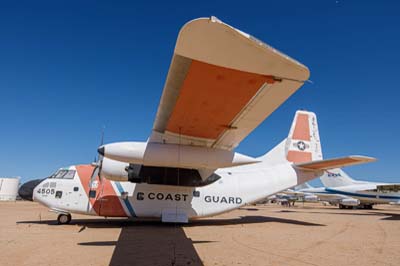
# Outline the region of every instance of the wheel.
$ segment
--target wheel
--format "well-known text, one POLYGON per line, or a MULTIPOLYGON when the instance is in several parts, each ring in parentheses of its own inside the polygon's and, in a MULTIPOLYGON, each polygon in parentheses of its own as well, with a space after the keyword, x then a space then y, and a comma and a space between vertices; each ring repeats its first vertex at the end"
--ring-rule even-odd
POLYGON ((346 207, 344 205, 340 204, 339 205, 339 209, 344 209, 346 207))
POLYGON ((57 218, 58 224, 69 224, 71 220, 71 215, 69 214, 59 214, 57 218))

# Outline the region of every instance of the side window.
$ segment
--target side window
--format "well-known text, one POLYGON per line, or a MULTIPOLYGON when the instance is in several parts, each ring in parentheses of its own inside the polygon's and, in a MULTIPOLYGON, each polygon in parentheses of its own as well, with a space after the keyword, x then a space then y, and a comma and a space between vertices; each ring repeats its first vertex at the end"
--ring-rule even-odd
POLYGON ((121 197, 124 201, 125 200, 128 198, 128 192, 121 192, 121 197))
POLYGON ((77 192, 79 189, 79 187, 74 187, 73 190, 75 192, 77 192))
POLYGON ((96 196, 96 190, 90 190, 89 193, 89 198, 95 198, 96 196))
POLYGON ((55 198, 61 198, 62 196, 62 191, 56 191, 55 198))
POLYGON ((200 197, 200 191, 193 191, 193 197, 200 197))

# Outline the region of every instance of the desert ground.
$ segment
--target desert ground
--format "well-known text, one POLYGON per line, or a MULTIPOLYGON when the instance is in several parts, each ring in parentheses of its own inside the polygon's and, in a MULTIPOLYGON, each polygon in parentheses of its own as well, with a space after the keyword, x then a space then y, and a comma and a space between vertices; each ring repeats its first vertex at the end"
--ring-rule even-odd
POLYGON ((56 215, 37 203, 17 201, 17 202, 0 202, 0 265, 211 265, 298 265, 400 265, 400 207, 381 205, 372 210, 341 210, 332 206, 323 206, 318 203, 300 204, 290 208, 271 204, 265 205, 250 206, 219 216, 198 220, 187 225, 162 224, 154 221, 130 221, 126 219, 107 219, 74 214, 70 225, 56 225, 56 215))

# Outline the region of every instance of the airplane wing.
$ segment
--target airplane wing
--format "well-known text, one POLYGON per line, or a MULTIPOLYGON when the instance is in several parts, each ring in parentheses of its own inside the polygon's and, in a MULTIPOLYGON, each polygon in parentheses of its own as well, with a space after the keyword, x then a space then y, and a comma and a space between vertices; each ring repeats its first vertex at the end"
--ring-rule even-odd
POLYGON ((232 150, 253 130, 288 98, 302 86, 309 76, 309 70, 303 65, 255 38, 222 22, 215 17, 198 19, 188 22, 180 31, 156 116, 149 142, 161 143, 180 144, 232 150))
POLYGON ((313 187, 309 188, 303 189, 299 191, 293 190, 288 190, 284 191, 285 194, 289 194, 290 195, 303 197, 312 195, 317 196, 319 200, 324 201, 333 201, 331 202, 339 201, 345 199, 350 199, 352 198, 348 196, 335 193, 330 193, 324 188, 323 187, 319 188, 314 188, 313 187))
POLYGON ((348 199, 352 198, 344 195, 337 194, 333 194, 317 192, 315 193, 311 193, 317 196, 321 201, 336 201, 344 199, 348 199))
POLYGON ((354 165, 372 162, 377 160, 375 158, 364 156, 352 155, 354 156, 350 156, 338 158, 323 160, 319 160, 303 163, 294 164, 295 167, 302 170, 316 171, 334 169, 332 168, 337 168, 354 165))
POLYGON ((301 191, 291 190, 293 189, 289 189, 281 192, 288 195, 299 196, 304 196, 304 194, 307 194, 301 191))

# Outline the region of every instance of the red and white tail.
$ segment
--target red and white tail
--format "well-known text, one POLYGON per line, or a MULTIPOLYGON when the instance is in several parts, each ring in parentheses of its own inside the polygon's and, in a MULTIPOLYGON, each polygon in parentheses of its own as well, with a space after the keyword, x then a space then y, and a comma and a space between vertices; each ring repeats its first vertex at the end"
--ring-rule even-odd
POLYGON ((297 111, 294 118, 289 134, 286 140, 285 152, 287 160, 294 163, 300 163, 314 161, 323 159, 318 127, 317 119, 315 113, 306 111, 297 111))
POLYGON ((317 121, 316 116, 313 112, 301 111, 297 111, 293 121, 287 138, 285 139, 266 154, 258 158, 265 164, 273 165, 289 161, 295 164, 313 161, 322 159, 322 154, 317 121))
MULTIPOLYGON (((331 159, 323 160, 322 151, 319 134, 317 119, 315 113, 306 111, 297 111, 294 118, 288 137, 266 154, 258 158, 264 164, 273 165, 288 161, 292 163, 297 170, 303 170, 309 173, 314 172, 318 173, 318 175, 322 175, 324 171, 331 169, 353 165, 371 162, 375 161, 375 158, 356 155, 331 159)), ((298 183, 300 184, 316 176, 307 176, 307 178, 298 183)))
POLYGON ((323 160, 322 152, 316 115, 312 112, 302 111, 297 111, 288 136, 286 140, 285 152, 287 161, 292 162, 296 168, 300 170, 320 172, 330 169, 366 163, 375 161, 375 158, 363 156, 355 155, 325 160, 323 160))

